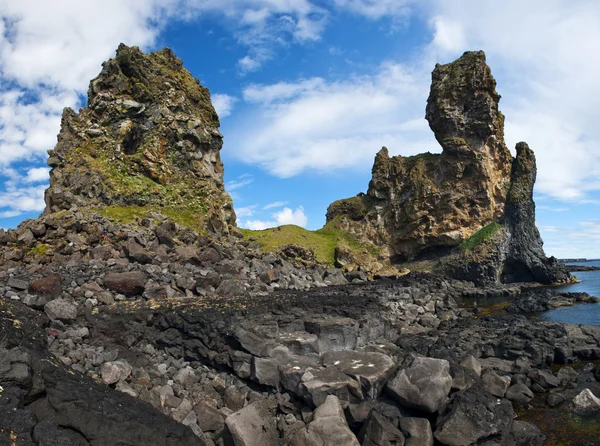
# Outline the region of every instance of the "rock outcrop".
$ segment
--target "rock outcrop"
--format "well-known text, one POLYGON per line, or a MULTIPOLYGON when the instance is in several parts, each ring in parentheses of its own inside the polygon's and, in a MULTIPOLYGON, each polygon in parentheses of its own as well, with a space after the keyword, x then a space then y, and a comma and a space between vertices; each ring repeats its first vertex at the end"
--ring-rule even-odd
POLYGON ((219 152, 222 146, 222 136, 219 131, 219 119, 211 103, 209 93, 183 66, 181 61, 168 48, 144 55, 137 47, 127 47, 121 43, 114 58, 104 63, 101 73, 90 83, 87 106, 76 113, 68 107, 63 113, 61 129, 55 149, 49 151, 50 187, 46 192, 46 214, 73 208, 90 208, 101 209, 121 207, 147 208, 184 216, 197 222, 198 227, 218 233, 227 233, 236 222, 231 199, 224 189, 222 164, 219 152))
POLYGON ((328 223, 338 217, 340 226, 380 245, 389 246, 390 255, 406 260, 411 259, 424 250, 444 246, 455 246, 482 227, 502 216, 509 186, 512 157, 504 142, 504 117, 498 110, 499 96, 495 89, 496 83, 486 62, 484 52, 468 52, 455 62, 445 65, 437 65, 432 76, 433 80, 425 117, 444 151, 440 155, 427 153, 411 157, 396 156, 390 157, 385 147, 376 156, 368 191, 366 195, 336 202, 329 207, 327 215, 328 223))
POLYGON ((516 146, 517 155, 513 162, 510 187, 507 197, 504 214, 498 223, 488 227, 488 233, 458 256, 451 256, 442 262, 449 265, 448 272, 456 278, 470 280, 483 285, 490 283, 537 282, 548 284, 570 282, 572 278, 562 263, 553 257, 546 258, 543 248, 543 242, 535 223, 535 205, 533 201, 533 192, 537 171, 534 152, 523 141, 516 146))
POLYGON ((535 206, 531 197, 536 175, 535 158, 532 151, 522 142, 517 147, 517 157, 514 161, 504 141, 504 117, 498 108, 500 96, 496 91, 496 83, 482 51, 468 52, 451 64, 435 66, 426 111, 426 118, 443 150, 441 154, 426 153, 410 157, 390 156, 385 146, 376 156, 367 193, 330 204, 327 214, 327 222, 387 250, 388 257, 402 262, 410 261, 422 255, 433 253, 442 256, 462 244, 470 249, 482 239, 492 238, 497 242, 494 247, 473 257, 453 256, 451 264, 459 273, 450 268, 450 274, 480 283, 501 282, 533 282, 552 283, 569 281, 570 277, 556 259, 547 259, 544 254, 541 239, 535 225, 535 206))

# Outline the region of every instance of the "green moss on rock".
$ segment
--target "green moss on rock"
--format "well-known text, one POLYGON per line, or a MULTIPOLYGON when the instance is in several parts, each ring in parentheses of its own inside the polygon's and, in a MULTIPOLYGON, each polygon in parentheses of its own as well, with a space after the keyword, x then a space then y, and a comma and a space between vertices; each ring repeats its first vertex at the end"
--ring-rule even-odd
POLYGON ((498 231, 502 229, 502 225, 496 222, 492 222, 478 231, 470 237, 462 242, 458 247, 464 251, 469 251, 477 247, 487 240, 491 239, 498 231))

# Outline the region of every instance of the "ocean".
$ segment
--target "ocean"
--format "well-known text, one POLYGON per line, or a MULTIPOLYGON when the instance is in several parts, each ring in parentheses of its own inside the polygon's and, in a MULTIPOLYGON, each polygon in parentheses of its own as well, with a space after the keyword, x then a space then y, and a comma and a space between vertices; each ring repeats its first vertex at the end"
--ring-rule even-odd
MULTIPOLYGON (((579 324, 600 326, 600 303, 594 304, 578 304, 571 307, 564 307, 551 310, 540 315, 544 320, 560 322, 572 324, 579 324)), ((582 282, 576 284, 558 287, 555 290, 574 292, 585 292, 593 296, 600 297, 600 271, 584 271, 572 273, 582 282)), ((600 259, 596 259, 576 263, 575 265, 597 266, 600 267, 600 259)))

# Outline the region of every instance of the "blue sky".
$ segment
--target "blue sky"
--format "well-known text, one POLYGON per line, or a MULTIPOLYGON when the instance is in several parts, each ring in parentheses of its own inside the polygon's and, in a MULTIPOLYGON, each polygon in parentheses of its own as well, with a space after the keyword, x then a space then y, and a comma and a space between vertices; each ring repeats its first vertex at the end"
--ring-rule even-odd
POLYGON ((316 230, 324 224, 327 205, 336 199, 352 196, 367 189, 374 154, 385 144, 392 154, 408 155, 440 150, 423 116, 433 65, 454 60, 466 50, 484 49, 498 83, 500 106, 507 118, 506 139, 511 150, 518 141, 526 140, 537 154, 539 171, 535 197, 538 205, 537 223, 544 239, 547 253, 561 257, 600 257, 600 129, 600 3, 594 0, 541 0, 493 2, 470 0, 245 0, 122 0, 86 1, 0 0, 0 226, 8 228, 43 211, 43 192, 47 184, 46 151, 55 145, 63 106, 82 107, 89 80, 98 74, 101 62, 113 56, 119 42, 140 46, 147 51, 169 46, 210 91, 220 117, 225 144, 222 152, 227 188, 233 197, 240 227, 256 228, 292 223, 316 230))

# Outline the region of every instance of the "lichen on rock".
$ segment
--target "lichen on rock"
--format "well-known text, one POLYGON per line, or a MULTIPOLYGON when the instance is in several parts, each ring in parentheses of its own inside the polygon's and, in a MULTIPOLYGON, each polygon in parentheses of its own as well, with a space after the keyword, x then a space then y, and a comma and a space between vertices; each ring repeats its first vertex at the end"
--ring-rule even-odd
POLYGON ((46 214, 75 207, 104 209, 114 206, 145 206, 155 210, 167 210, 192 214, 199 222, 198 226, 219 233, 227 233, 236 222, 231 199, 224 189, 222 164, 219 152, 222 146, 222 136, 218 129, 220 120, 211 103, 209 91, 183 67, 182 62, 168 48, 144 55, 139 48, 120 44, 115 57, 104 63, 100 75, 90 82, 87 106, 77 113, 68 107, 63 113, 61 129, 55 149, 49 151, 50 187, 46 192, 46 214))

